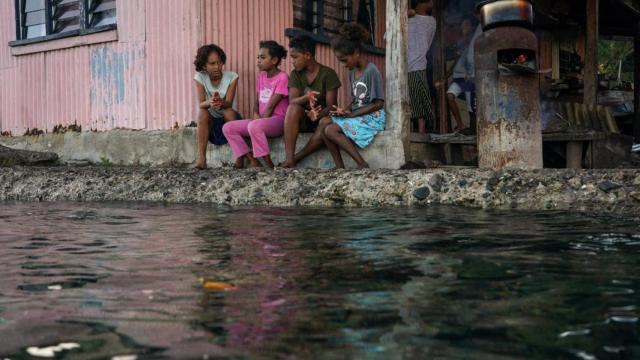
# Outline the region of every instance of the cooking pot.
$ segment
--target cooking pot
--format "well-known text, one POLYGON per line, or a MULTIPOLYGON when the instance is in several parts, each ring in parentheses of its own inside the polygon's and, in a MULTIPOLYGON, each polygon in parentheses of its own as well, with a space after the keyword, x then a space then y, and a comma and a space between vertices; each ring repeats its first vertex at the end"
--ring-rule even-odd
POLYGON ((479 9, 483 31, 502 26, 520 26, 532 29, 534 24, 534 12, 532 3, 528 0, 484 0, 478 2, 477 7, 479 9))

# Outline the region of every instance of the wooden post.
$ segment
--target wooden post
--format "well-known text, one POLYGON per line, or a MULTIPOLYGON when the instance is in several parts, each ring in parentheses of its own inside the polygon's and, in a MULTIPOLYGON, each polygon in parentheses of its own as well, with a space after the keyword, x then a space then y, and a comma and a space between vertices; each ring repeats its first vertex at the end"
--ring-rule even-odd
POLYGON ((584 81, 584 104, 591 105, 597 105, 598 76, 598 52, 599 26, 599 0, 586 0, 586 47, 585 56, 584 81))
POLYGON ((636 143, 640 143, 640 23, 636 24, 634 43, 635 43, 634 50, 634 85, 635 115, 633 125, 633 133, 636 143))
POLYGON ((566 160, 567 162, 566 167, 569 169, 582 169, 582 164, 583 146, 582 142, 568 142, 566 150, 566 160))
POLYGON ((446 75, 446 59, 444 37, 444 19, 443 12, 445 5, 445 0, 435 0, 434 13, 437 23, 436 35, 433 44, 434 52, 433 50, 434 65, 433 69, 434 73, 434 83, 441 85, 436 88, 437 94, 437 100, 439 124, 434 124, 435 128, 440 130, 443 134, 448 132, 448 111, 446 99, 447 82, 446 75))
POLYGON ((401 137, 405 160, 410 156, 410 115, 408 97, 408 42, 407 38, 408 28, 408 0, 387 0, 386 5, 386 97, 385 105, 387 114, 387 129, 392 131, 393 136, 401 137))

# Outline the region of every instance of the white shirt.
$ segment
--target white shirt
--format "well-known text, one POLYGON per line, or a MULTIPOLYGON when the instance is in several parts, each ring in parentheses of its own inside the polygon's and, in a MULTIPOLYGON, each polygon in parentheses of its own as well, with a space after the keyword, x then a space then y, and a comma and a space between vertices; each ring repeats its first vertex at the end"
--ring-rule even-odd
POLYGON ((436 33, 437 23, 435 17, 429 16, 415 15, 409 19, 408 26, 409 56, 409 72, 425 70, 427 69, 427 54, 431 46, 436 33))
POLYGON ((454 67, 453 78, 464 78, 473 79, 475 75, 475 43, 478 38, 482 33, 482 27, 478 25, 470 42, 470 43, 464 51, 462 55, 454 67))
MULTIPOLYGON (((210 77, 206 71, 196 72, 194 80, 204 86, 207 100, 214 96, 215 91, 219 93, 220 98, 225 99, 228 90, 232 82, 239 77, 237 73, 230 71, 223 71, 223 75, 220 83, 218 86, 214 86, 211 81, 210 77)), ((210 114, 215 117, 222 118, 223 116, 223 111, 210 107, 209 110, 210 114)), ((237 96, 233 102, 232 107, 235 111, 237 103, 237 96)))

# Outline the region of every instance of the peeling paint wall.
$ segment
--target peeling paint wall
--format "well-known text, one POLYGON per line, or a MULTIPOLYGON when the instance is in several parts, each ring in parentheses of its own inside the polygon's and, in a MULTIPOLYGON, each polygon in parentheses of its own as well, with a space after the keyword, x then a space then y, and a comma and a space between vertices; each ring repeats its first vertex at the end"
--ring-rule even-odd
POLYGON ((51 131, 55 125, 69 125, 75 123, 82 126, 83 130, 95 129, 103 130, 121 127, 140 129, 146 127, 145 102, 145 17, 144 0, 118 0, 118 41, 40 52, 26 55, 14 56, 7 44, 15 39, 14 0, 0 0, 0 39, 3 43, 0 49, 0 131, 10 131, 15 135, 21 135, 28 129, 36 128, 51 131))
POLYGON ((144 95, 145 91, 144 66, 145 50, 143 46, 135 44, 117 44, 91 47, 89 51, 90 65, 90 84, 89 88, 91 109, 91 128, 102 130, 118 127, 137 129, 146 128, 144 95))

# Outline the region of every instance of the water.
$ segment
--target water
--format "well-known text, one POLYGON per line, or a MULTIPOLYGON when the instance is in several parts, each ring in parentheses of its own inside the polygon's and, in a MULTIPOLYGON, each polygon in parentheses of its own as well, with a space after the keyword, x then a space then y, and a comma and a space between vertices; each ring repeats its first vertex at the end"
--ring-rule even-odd
POLYGON ((43 351, 64 359, 84 359, 208 358, 365 359, 640 359, 639 315, 640 299, 640 226, 632 221, 562 213, 524 213, 490 212, 444 207, 420 209, 353 210, 335 209, 232 209, 197 206, 167 206, 144 204, 4 204, 0 205, 0 359, 27 359, 33 351, 43 351), (78 345, 70 350, 46 349, 63 343, 78 345), (213 284, 214 289, 205 289, 202 281, 213 284))

